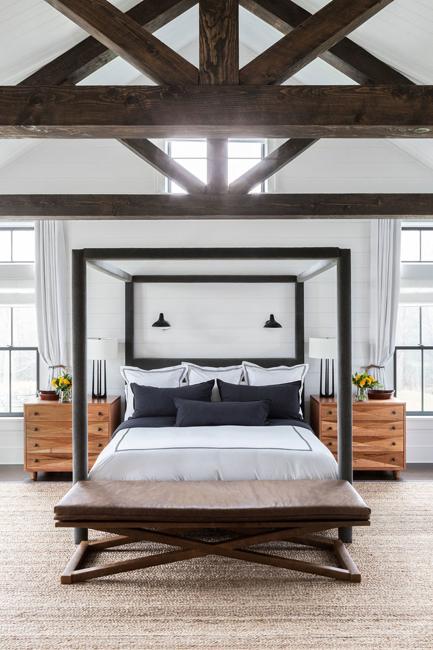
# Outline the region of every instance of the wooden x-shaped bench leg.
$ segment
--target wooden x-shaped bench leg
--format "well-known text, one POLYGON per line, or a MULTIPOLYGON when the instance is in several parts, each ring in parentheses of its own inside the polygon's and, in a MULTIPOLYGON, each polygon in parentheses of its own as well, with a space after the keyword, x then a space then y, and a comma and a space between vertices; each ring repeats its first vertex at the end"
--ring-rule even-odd
POLYGON ((119 527, 107 527, 102 524, 93 524, 92 528, 102 532, 115 533, 115 537, 88 542, 81 542, 65 569, 61 577, 61 583, 68 584, 85 581, 94 578, 210 555, 218 555, 249 562, 256 563, 353 582, 360 582, 361 576, 357 567, 343 543, 337 539, 319 536, 315 533, 329 529, 329 524, 325 523, 307 524, 294 528, 267 530, 253 535, 239 536, 221 541, 211 541, 181 536, 163 531, 140 528, 123 528, 119 521, 119 527), (119 546, 133 543, 138 541, 145 541, 168 545, 179 549, 128 560, 119 561, 106 566, 79 568, 90 551, 97 552, 119 546), (275 541, 284 541, 333 551, 339 566, 322 565, 245 549, 246 547, 275 541))

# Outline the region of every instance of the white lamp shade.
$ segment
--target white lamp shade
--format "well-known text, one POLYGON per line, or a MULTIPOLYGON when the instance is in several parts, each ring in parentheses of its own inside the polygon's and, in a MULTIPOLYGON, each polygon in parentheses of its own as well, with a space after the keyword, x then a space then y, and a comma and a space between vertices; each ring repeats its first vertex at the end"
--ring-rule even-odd
POLYGON ((103 360, 116 359, 118 355, 118 341, 115 339, 89 338, 87 341, 87 357, 91 360, 103 360))
POLYGON ((335 359, 337 350, 336 349, 336 338, 309 338, 309 357, 319 359, 335 359))

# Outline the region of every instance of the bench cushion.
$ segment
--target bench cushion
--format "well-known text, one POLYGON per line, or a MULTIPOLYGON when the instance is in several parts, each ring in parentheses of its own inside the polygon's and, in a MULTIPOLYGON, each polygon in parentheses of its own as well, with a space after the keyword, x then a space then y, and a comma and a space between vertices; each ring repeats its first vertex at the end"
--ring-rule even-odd
POLYGON ((102 481, 84 481, 76 483, 54 508, 57 521, 136 521, 206 523, 280 521, 330 521, 369 520, 370 509, 352 486, 347 481, 327 480, 258 481, 251 481, 102 481))

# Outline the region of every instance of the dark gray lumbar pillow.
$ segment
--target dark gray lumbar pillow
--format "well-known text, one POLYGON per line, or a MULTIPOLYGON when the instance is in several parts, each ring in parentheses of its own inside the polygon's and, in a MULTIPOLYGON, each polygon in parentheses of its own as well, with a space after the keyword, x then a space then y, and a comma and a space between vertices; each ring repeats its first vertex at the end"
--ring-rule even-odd
POLYGON ((207 402, 187 400, 176 398, 174 401, 177 408, 176 425, 180 427, 197 426, 217 426, 226 425, 259 426, 267 424, 270 405, 268 401, 239 402, 207 402))

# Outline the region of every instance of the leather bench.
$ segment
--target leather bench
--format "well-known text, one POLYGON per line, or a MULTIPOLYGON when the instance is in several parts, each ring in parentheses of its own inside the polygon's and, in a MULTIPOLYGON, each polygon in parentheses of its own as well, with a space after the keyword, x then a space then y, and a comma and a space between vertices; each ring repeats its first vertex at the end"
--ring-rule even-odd
POLYGON ((61 581, 68 584, 106 575, 207 555, 219 555, 355 582, 360 582, 360 573, 341 540, 316 534, 330 529, 369 525, 370 509, 349 482, 337 480, 295 480, 291 481, 207 481, 199 482, 177 481, 83 481, 76 483, 54 508, 56 527, 86 528, 115 534, 107 539, 81 542, 62 575, 61 581), (89 551, 99 551, 134 542, 138 540, 162 543, 181 548, 165 553, 145 556, 99 567, 79 568, 89 551), (275 541, 286 541, 292 544, 318 547, 335 553, 339 566, 326 566, 245 549, 250 546, 275 541), (222 540, 206 541, 196 536, 202 529, 213 529, 216 536, 224 532, 222 540), (192 529, 195 533, 193 537, 187 535, 192 529))

